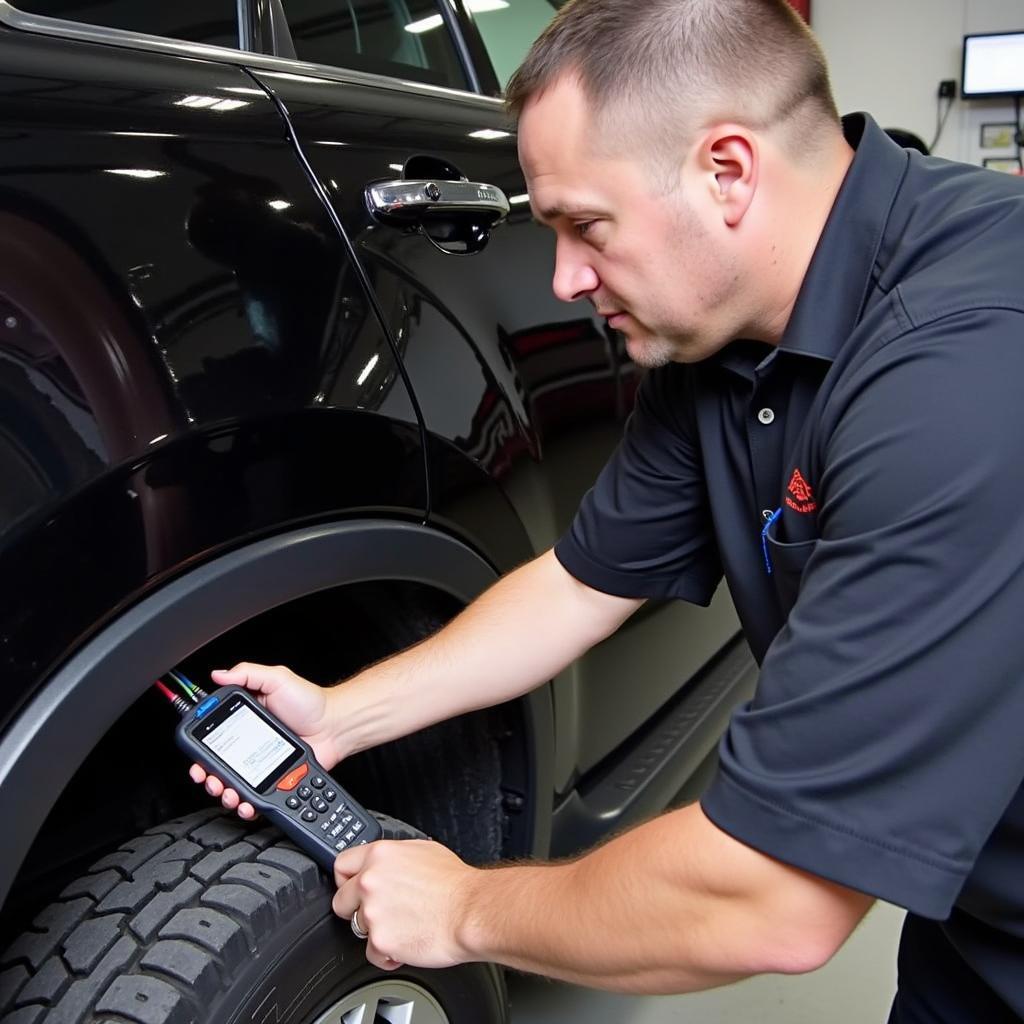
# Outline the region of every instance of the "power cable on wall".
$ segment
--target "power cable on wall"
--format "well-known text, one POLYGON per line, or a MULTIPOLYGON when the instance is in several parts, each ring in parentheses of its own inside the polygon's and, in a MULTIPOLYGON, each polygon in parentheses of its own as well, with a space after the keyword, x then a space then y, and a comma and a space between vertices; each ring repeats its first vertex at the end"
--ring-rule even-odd
POLYGON ((1024 162, 1022 162, 1022 150, 1024 150, 1024 126, 1021 122, 1021 97, 1018 93, 1014 98, 1015 108, 1015 140, 1017 151, 1018 173, 1024 174, 1024 162))
POLYGON ((945 112, 942 112, 942 106, 943 98, 940 94, 937 99, 936 124, 936 131, 935 136, 929 147, 929 152, 933 154, 945 127, 955 101, 955 94, 948 97, 945 112))

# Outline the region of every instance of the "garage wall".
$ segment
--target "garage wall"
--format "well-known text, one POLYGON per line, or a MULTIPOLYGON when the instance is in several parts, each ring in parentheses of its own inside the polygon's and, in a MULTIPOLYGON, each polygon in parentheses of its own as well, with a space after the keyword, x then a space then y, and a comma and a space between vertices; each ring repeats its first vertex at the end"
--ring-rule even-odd
MULTIPOLYGON (((812 26, 822 43, 831 66, 833 85, 840 111, 868 110, 882 126, 910 129, 930 144, 936 130, 936 94, 939 80, 950 78, 960 82, 962 36, 967 33, 1024 30, 1024 0, 858 0, 813 0, 812 26)), ((942 156, 981 164, 982 156, 1013 156, 1015 149, 980 151, 980 123, 1013 121, 1013 103, 1004 100, 968 101, 956 100, 935 153, 942 156)))

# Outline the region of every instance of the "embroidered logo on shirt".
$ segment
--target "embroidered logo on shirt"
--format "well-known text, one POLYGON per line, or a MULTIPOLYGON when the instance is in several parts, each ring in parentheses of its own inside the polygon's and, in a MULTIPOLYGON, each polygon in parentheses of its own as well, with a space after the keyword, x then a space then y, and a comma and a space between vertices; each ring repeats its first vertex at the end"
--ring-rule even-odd
POLYGON ((795 468, 787 488, 788 493, 785 497, 785 504, 799 513, 809 513, 815 511, 817 507, 811 488, 799 470, 795 468))

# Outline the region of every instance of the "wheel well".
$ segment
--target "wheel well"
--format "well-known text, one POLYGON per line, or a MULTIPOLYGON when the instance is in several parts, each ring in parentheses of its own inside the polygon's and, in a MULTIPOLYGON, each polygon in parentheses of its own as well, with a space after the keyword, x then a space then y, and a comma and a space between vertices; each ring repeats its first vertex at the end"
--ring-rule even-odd
MULTIPOLYGON (((521 707, 514 703, 471 713, 354 756, 337 768, 338 777, 361 800, 418 828, 452 848, 470 862, 483 863, 528 852, 514 820, 529 771, 521 707)), ((241 658, 273 664, 282 663, 307 678, 328 686, 434 633, 459 612, 464 604, 438 589, 410 581, 371 581, 313 594, 270 611, 236 628, 195 653, 182 666, 192 680, 207 679, 211 668, 229 666, 241 658)))
MULTIPOLYGON (((166 819, 209 804, 209 798, 188 780, 183 759, 173 742, 174 715, 148 683, 177 663, 196 681, 205 681, 211 668, 246 660, 285 664, 321 684, 330 684, 434 631, 460 610, 472 593, 457 595, 426 583, 404 579, 365 579, 340 586, 317 588, 247 616, 221 632, 210 622, 205 642, 185 650, 168 665, 156 651, 141 664, 136 650, 134 661, 139 678, 131 680, 86 673, 85 682, 98 700, 120 685, 130 693, 84 752, 81 764, 68 763, 52 812, 42 823, 14 881, 3 913, 4 933, 11 934, 104 850, 166 819)), ((523 800, 536 782, 536 758, 522 701, 460 717, 350 759, 338 768, 338 777, 365 804, 408 821, 458 851, 465 859, 479 863, 529 853, 535 837, 523 800)), ((6 767, 3 748, 13 729, 0 742, 0 768, 6 767)), ((6 785, 16 773, 6 772, 0 778, 6 785)), ((38 727, 32 750, 39 756, 38 727)))

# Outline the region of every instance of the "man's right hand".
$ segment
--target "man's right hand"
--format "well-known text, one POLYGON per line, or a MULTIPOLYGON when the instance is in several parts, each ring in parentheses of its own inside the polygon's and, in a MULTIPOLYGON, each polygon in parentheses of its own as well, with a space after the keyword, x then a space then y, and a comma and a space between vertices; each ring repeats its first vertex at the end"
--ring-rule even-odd
MULTIPOLYGON (((257 694, 259 702, 308 744, 323 767, 329 771, 341 758, 335 743, 336 738, 329 715, 328 691, 297 675, 284 666, 269 666, 242 662, 228 670, 214 670, 210 676, 217 685, 234 685, 244 687, 257 694)), ((217 777, 209 774, 199 764, 192 764, 189 774, 195 783, 204 784, 208 793, 219 798, 226 809, 236 810, 243 819, 253 819, 256 813, 252 805, 242 800, 236 791, 228 787, 217 777)))

